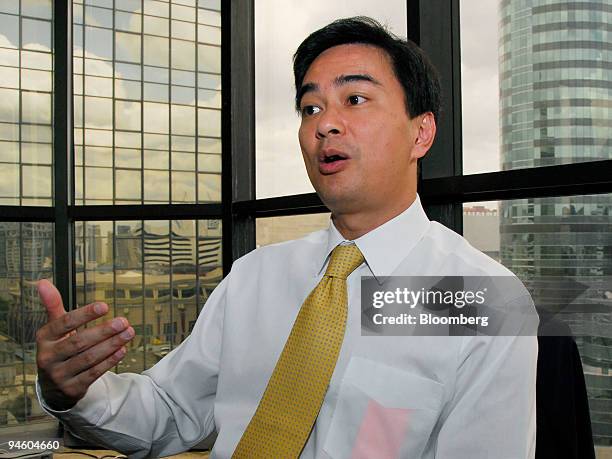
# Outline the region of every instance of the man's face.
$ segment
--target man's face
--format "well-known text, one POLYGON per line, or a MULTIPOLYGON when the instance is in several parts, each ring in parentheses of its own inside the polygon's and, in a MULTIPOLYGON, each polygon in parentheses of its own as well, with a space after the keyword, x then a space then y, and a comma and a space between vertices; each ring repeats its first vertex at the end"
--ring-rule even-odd
POLYGON ((413 189, 416 181, 416 158, 413 151, 422 117, 409 118, 406 110, 404 92, 393 71, 390 59, 384 51, 376 47, 359 44, 348 44, 330 48, 319 55, 308 69, 302 85, 303 95, 300 105, 302 116, 299 139, 308 175, 315 189, 323 201, 335 214, 376 211, 389 206, 391 202, 405 198, 408 189, 413 189))

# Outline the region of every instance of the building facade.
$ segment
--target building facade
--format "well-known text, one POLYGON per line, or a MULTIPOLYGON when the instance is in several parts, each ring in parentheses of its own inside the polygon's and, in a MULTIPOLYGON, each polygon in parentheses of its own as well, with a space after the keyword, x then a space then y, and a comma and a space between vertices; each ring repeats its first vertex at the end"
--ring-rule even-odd
MULTIPOLYGON (((571 1, 555 0, 501 0, 500 5, 499 66, 500 78, 501 169, 505 170, 612 159, 612 26, 612 0, 571 1)), ((612 330, 610 316, 612 308, 612 202, 610 195, 584 195, 502 201, 500 215, 501 261, 526 282, 540 311, 554 315, 568 323, 580 349, 587 384, 595 444, 612 447, 612 330)))

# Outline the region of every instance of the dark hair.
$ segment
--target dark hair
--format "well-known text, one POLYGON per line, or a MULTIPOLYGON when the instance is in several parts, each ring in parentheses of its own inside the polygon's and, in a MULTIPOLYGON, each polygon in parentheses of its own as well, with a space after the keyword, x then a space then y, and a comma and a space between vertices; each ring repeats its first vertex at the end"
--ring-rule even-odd
POLYGON ((294 63, 293 67, 296 91, 295 105, 298 112, 301 98, 301 88, 305 74, 312 63, 322 52, 335 46, 346 44, 363 44, 377 47, 385 51, 390 58, 395 75, 403 88, 407 113, 411 118, 430 111, 437 121, 440 110, 440 85, 438 73, 422 50, 412 41, 399 38, 388 31, 377 21, 368 17, 359 16, 337 20, 312 33, 301 43, 293 57, 294 63))

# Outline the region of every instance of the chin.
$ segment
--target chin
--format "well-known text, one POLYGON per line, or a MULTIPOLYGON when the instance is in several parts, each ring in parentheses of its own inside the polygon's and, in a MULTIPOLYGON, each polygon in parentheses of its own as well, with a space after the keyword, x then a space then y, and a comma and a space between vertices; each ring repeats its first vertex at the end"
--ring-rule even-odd
POLYGON ((334 214, 353 213, 351 212, 359 211, 363 204, 363 200, 360 200, 355 193, 346 190, 342 192, 326 192, 328 193, 318 192, 318 194, 322 201, 330 210, 334 214))

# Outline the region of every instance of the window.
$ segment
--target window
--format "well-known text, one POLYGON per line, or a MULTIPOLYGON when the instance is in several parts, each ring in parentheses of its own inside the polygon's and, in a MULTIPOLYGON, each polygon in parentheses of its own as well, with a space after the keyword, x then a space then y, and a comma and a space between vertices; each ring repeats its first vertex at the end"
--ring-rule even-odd
POLYGON ((39 436, 44 431, 55 437, 58 422, 42 413, 34 392, 36 369, 35 331, 46 321, 46 314, 37 297, 36 282, 43 277, 52 280, 63 291, 67 309, 98 301, 106 301, 112 310, 102 321, 119 315, 127 317, 137 332, 127 356, 115 371, 143 371, 186 338, 208 295, 222 278, 221 143, 221 1, 133 1, 53 2, 48 0, 17 0, 0 4, 0 156, 0 378, 1 390, 0 431, 39 436), (176 284, 182 293, 177 300, 168 293, 176 284), (173 210, 173 204, 193 204, 196 208, 173 210), (67 8, 72 8, 73 24, 66 24, 67 8), (72 50, 64 31, 72 27, 72 50), (69 55, 73 55, 72 74, 67 74, 69 55), (167 206, 163 209, 147 210, 147 204, 167 206), (73 135, 60 128, 70 121, 73 135), (167 323, 175 323, 170 333, 164 328, 167 323), (66 164, 65 151, 74 152, 66 164), (63 209, 63 216, 57 218, 57 208, 63 209), (33 428, 32 423, 48 424, 33 428))
POLYGON ((46 321, 46 314, 39 301, 35 282, 41 279, 53 280, 53 248, 54 228, 52 223, 30 222, 0 222, 0 380, 2 412, 0 412, 0 429, 14 428, 33 423, 51 423, 52 419, 44 413, 38 404, 34 389, 36 376, 35 343, 36 330, 46 321))
POLYGON ((612 304, 612 286, 610 282, 610 265, 612 258, 612 239, 609 228, 612 224, 611 194, 600 194, 511 200, 491 202, 465 203, 463 209, 464 236, 477 248, 506 266, 518 276, 529 290, 541 317, 552 315, 569 326, 580 350, 587 386, 594 439, 597 445, 609 446, 608 422, 609 414, 603 404, 609 398, 610 378, 608 371, 611 364, 610 347, 607 332, 609 328, 609 309, 612 304))
POLYGON ((74 123, 76 204, 132 204, 221 202, 221 97, 220 8, 212 3, 196 8, 194 2, 144 2, 144 12, 138 0, 133 6, 89 5, 77 0, 74 4, 74 123), (126 7, 130 12, 119 11, 126 7))
MULTIPOLYGON (((610 297, 602 282, 611 273, 609 245, 610 152, 610 70, 599 65, 612 59, 606 27, 612 20, 611 12, 587 2, 553 5, 548 2, 503 1, 500 7, 453 0, 372 2, 359 0, 333 6, 317 1, 304 7, 292 2, 222 2, 218 0, 107 0, 62 2, 19 0, 0 2, 0 234, 0 380, 2 387, 0 427, 37 435, 45 422, 54 435, 56 423, 43 415, 34 398, 34 330, 45 318, 33 285, 39 278, 51 278, 65 295, 68 308, 101 299, 111 306, 110 316, 128 316, 137 334, 117 372, 145 370, 185 339, 212 291, 237 257, 259 246, 294 238, 329 225, 329 212, 314 193, 305 175, 297 139, 298 118, 293 109, 291 54, 307 33, 335 18, 363 14, 375 17, 399 35, 408 35, 425 49, 442 74, 444 107, 433 152, 421 164, 420 196, 430 217, 466 235, 473 244, 510 267, 525 280, 538 274, 549 281, 569 277, 600 284, 605 302, 610 297), (67 8, 72 8, 73 24, 67 24, 67 8), (300 15, 288 30, 286 18, 300 15), (71 28, 72 42, 64 35, 71 28)), ((601 456, 610 449, 609 338, 594 315, 586 311, 573 325, 588 324, 578 335, 589 394, 594 437, 601 456)))
POLYGON ((196 319, 207 297, 198 296, 196 284, 212 289, 220 282, 223 275, 221 249, 221 223, 216 230, 210 230, 207 220, 160 220, 140 221, 84 221, 75 223, 75 252, 88 254, 88 258, 77 264, 76 280, 77 286, 95 284, 95 290, 89 290, 84 297, 77 297, 77 304, 86 304, 96 301, 103 301, 111 307, 110 316, 122 316, 127 318, 134 327, 141 331, 128 346, 131 357, 144 364, 141 371, 156 363, 157 346, 166 345, 171 349, 189 334, 188 321, 196 319), (172 318, 180 327, 170 340, 162 327, 172 318), (174 293, 170 296, 171 286, 174 293))
POLYGON ((612 106, 610 76, 602 66, 602 54, 608 54, 609 37, 597 33, 606 24, 602 8, 590 3, 563 6, 565 13, 592 13, 592 18, 583 20, 569 20, 558 11, 552 14, 545 2, 491 2, 482 5, 467 1, 460 1, 461 23, 463 159, 464 174, 611 159, 610 149, 605 146, 612 133, 609 120, 612 106))
POLYGON ((22 1, 21 10, 19 1, 0 6, 0 97, 3 101, 0 110, 0 205, 31 206, 52 206, 52 187, 51 183, 53 159, 52 148, 52 62, 53 58, 52 39, 51 0, 33 3, 22 1))
POLYGON ((261 218, 257 219, 256 226, 256 243, 257 247, 300 238, 315 231, 325 229, 330 225, 330 213, 319 213, 319 214, 301 215, 277 217, 261 218))
POLYGON ((258 198, 263 198, 314 191, 307 177, 297 138, 297 133, 300 120, 294 108, 295 91, 293 86, 292 55, 301 41, 311 32, 337 18, 361 15, 370 16, 385 24, 397 35, 406 35, 406 2, 397 0, 383 2, 357 1, 335 4, 333 8, 329 8, 329 3, 322 0, 311 1, 300 5, 290 2, 277 2, 273 0, 255 2, 255 74, 256 148, 256 193, 258 198), (300 21, 286 21, 292 17, 299 17, 300 21), (279 167, 283 169, 283 174, 278 174, 279 167))
MULTIPOLYGON (((609 36, 600 32, 609 14, 602 5, 587 2, 550 4, 544 1, 505 1, 476 6, 473 2, 460 1, 461 18, 463 173, 512 171, 612 159, 610 149, 606 147, 610 137, 611 82, 605 63, 608 59, 609 36)), ((595 444, 603 448, 612 446, 609 407, 605 408, 603 400, 609 400, 609 348, 601 344, 602 324, 609 322, 606 288, 612 268, 609 194, 584 194, 585 188, 576 187, 571 196, 554 196, 553 189, 543 196, 541 189, 522 199, 504 199, 504 192, 498 195, 501 201, 463 204, 463 233, 479 248, 505 264, 531 288, 534 301, 543 309, 558 308, 570 302, 573 314, 561 314, 573 331, 580 350, 587 384, 595 444)), ((565 182, 575 182, 581 174, 568 169, 565 182)), ((504 188, 507 182, 501 177, 496 179, 504 188)), ((597 174, 594 169, 586 175, 597 174)))

